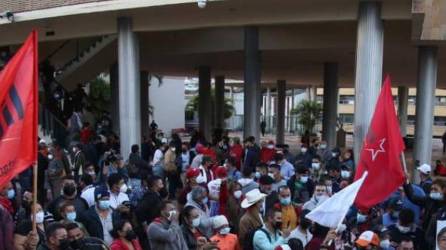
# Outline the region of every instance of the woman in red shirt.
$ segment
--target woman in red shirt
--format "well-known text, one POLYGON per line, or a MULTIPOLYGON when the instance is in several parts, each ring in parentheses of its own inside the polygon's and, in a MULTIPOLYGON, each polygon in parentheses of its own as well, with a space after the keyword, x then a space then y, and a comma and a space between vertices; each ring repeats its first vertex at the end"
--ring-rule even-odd
POLYGON ((230 156, 234 158, 236 162, 236 166, 239 171, 241 168, 241 164, 244 151, 244 150, 241 144, 240 145, 240 140, 238 137, 234 137, 236 138, 233 138, 233 144, 230 149, 230 156))
POLYGON ((129 221, 123 220, 121 220, 114 224, 113 229, 110 233, 114 239, 114 240, 110 246, 111 250, 142 250, 142 248, 138 240, 135 232, 133 231, 132 226, 129 221))

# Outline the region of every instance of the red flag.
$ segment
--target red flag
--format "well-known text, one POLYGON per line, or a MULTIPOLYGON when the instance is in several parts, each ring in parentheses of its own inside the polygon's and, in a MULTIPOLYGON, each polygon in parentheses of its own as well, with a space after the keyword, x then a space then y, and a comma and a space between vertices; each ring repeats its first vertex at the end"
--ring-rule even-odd
POLYGON ((355 203, 358 208, 363 209, 369 208, 383 201, 404 182, 404 173, 401 166, 400 157, 404 149, 404 143, 401 136, 398 120, 395 111, 394 103, 392 98, 390 77, 387 76, 376 104, 375 111, 371 121, 367 136, 364 141, 355 177, 356 180, 362 177, 364 171, 368 171, 368 175, 361 188, 356 198, 355 203))
POLYGON ((37 93, 38 89, 37 85, 38 81, 37 64, 37 32, 33 31, 28 37, 23 45, 11 59, 0 73, 0 178, 0 188, 24 170, 36 163, 37 159, 37 107, 38 97, 37 93))

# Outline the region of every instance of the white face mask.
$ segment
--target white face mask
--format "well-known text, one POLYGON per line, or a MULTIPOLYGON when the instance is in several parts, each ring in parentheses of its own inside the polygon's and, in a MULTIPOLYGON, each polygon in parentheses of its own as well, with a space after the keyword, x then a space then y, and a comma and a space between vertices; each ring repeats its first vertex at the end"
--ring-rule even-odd
POLYGON ((321 144, 320 147, 322 149, 326 149, 327 147, 327 145, 325 144, 321 144))
POLYGON ((175 149, 177 148, 173 147, 172 146, 171 151, 175 152, 177 150, 175 149))
POLYGON ((336 157, 337 155, 337 153, 332 153, 332 157, 336 157))
POLYGON ((404 234, 409 232, 411 229, 410 225, 409 227, 401 226, 398 222, 397 226, 398 230, 402 233, 404 234))
POLYGON ((380 242, 380 247, 384 249, 386 249, 390 248, 390 240, 388 239, 386 239, 380 242))
POLYGON ((350 172, 346 170, 341 170, 341 177, 344 178, 349 178, 350 176, 350 172))
POLYGON ((269 176, 274 179, 274 174, 272 173, 268 173, 268 177, 269 176))
POLYGON ((125 184, 123 184, 120 188, 120 192, 125 193, 128 191, 128 186, 125 184))
POLYGON ((169 210, 169 215, 167 219, 170 221, 171 221, 176 214, 176 211, 174 210, 170 211, 169 210))
POLYGON ((300 180, 302 183, 307 183, 308 179, 308 176, 302 176, 301 175, 300 180))
MULTIPOLYGON (((36 214, 36 223, 39 224, 43 223, 44 221, 44 212, 42 211, 38 212, 36 214)), ((31 218, 32 220, 32 216, 31 214, 31 218)))
POLYGON ((52 154, 48 154, 47 158, 48 156, 48 160, 50 160, 54 159, 54 156, 52 154))
POLYGON ((192 222, 192 226, 195 228, 199 226, 200 224, 200 217, 193 219, 192 222))
POLYGON ((242 195, 242 191, 241 190, 237 190, 236 192, 235 190, 233 194, 236 199, 240 199, 240 198, 242 195))
POLYGON ((332 186, 326 186, 327 190, 328 195, 329 194, 332 194, 332 186))
POLYGON ((267 147, 269 149, 274 149, 274 145, 270 144, 268 144, 267 147))
POLYGON ((302 153, 306 153, 307 152, 307 148, 303 147, 302 149, 301 147, 301 151, 302 153))
POLYGON ((315 162, 313 163, 312 164, 312 168, 315 170, 319 170, 320 168, 320 163, 315 162))

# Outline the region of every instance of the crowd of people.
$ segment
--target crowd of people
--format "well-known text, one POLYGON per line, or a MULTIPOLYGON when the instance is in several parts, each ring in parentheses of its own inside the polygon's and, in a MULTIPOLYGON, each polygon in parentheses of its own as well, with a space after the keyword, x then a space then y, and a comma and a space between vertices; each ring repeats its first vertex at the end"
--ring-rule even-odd
MULTIPOLYGON (((132 145, 130 155, 124 156, 119 153, 119 137, 99 126, 100 130, 93 129, 87 122, 70 130, 70 145, 65 149, 57 142, 39 141, 37 202, 35 218, 37 232, 32 230, 33 218, 32 167, 0 189, 0 249, 41 250, 47 249, 54 250, 100 249, 127 250, 155 249, 178 250, 192 249, 203 250, 219 249, 224 250, 254 249, 258 250, 303 249, 311 250, 322 249, 396 249, 400 250, 446 248, 446 228, 437 234, 437 221, 446 220, 446 182, 440 178, 431 178, 445 172, 446 168, 439 162, 434 170, 427 163, 417 167, 422 182, 416 184, 407 182, 384 202, 366 210, 359 210, 353 206, 348 213, 343 224, 336 228, 326 228, 304 217, 331 196, 353 182, 355 163, 351 149, 330 148, 315 136, 303 137, 297 150, 292 150, 286 145, 276 145, 273 141, 257 143, 252 136, 242 142, 237 138, 230 138, 225 135, 215 136, 211 144, 197 132, 187 142, 175 133, 168 140, 158 129, 156 123, 152 121, 150 134, 140 145, 132 145)), ((78 112, 79 118, 72 119, 76 124, 83 117, 78 112)))

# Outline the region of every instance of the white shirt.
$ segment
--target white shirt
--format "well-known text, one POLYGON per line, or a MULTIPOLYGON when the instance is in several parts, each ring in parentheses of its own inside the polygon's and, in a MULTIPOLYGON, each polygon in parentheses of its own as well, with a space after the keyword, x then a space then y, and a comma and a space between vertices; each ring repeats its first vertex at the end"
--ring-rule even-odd
POLYGON ((219 197, 221 182, 222 182, 221 179, 217 179, 213 180, 208 183, 209 195, 210 196, 215 197, 219 197))
POLYGON ((81 194, 81 198, 83 198, 87 203, 89 207, 93 206, 95 204, 95 200, 94 193, 95 187, 92 185, 90 185, 85 188, 84 189, 81 194))
POLYGON ((157 164, 159 162, 163 159, 164 154, 163 154, 162 150, 158 149, 157 149, 154 154, 153 161, 152 160, 153 165, 157 164))
POLYGON ((121 192, 117 195, 114 193, 110 192, 110 207, 114 209, 115 209, 124 202, 127 201, 129 201, 129 198, 127 194, 121 192))
POLYGON ((299 227, 298 227, 291 231, 289 237, 285 240, 294 239, 292 238, 299 239, 302 243, 304 247, 305 247, 312 238, 313 236, 309 230, 307 228, 306 233, 307 234, 302 233, 299 229, 299 227))
POLYGON ((210 175, 209 173, 210 176, 208 176, 206 171, 204 167, 201 165, 199 166, 200 174, 196 179, 197 183, 200 184, 207 183, 213 179, 212 172, 213 171, 209 171, 210 175))
POLYGON ((203 157, 203 154, 199 154, 195 156, 191 163, 191 167, 196 168, 197 168, 201 165, 203 157))
POLYGON ((183 171, 186 171, 189 166, 190 156, 189 151, 185 152, 187 153, 182 153, 181 155, 182 163, 182 167, 183 171))

